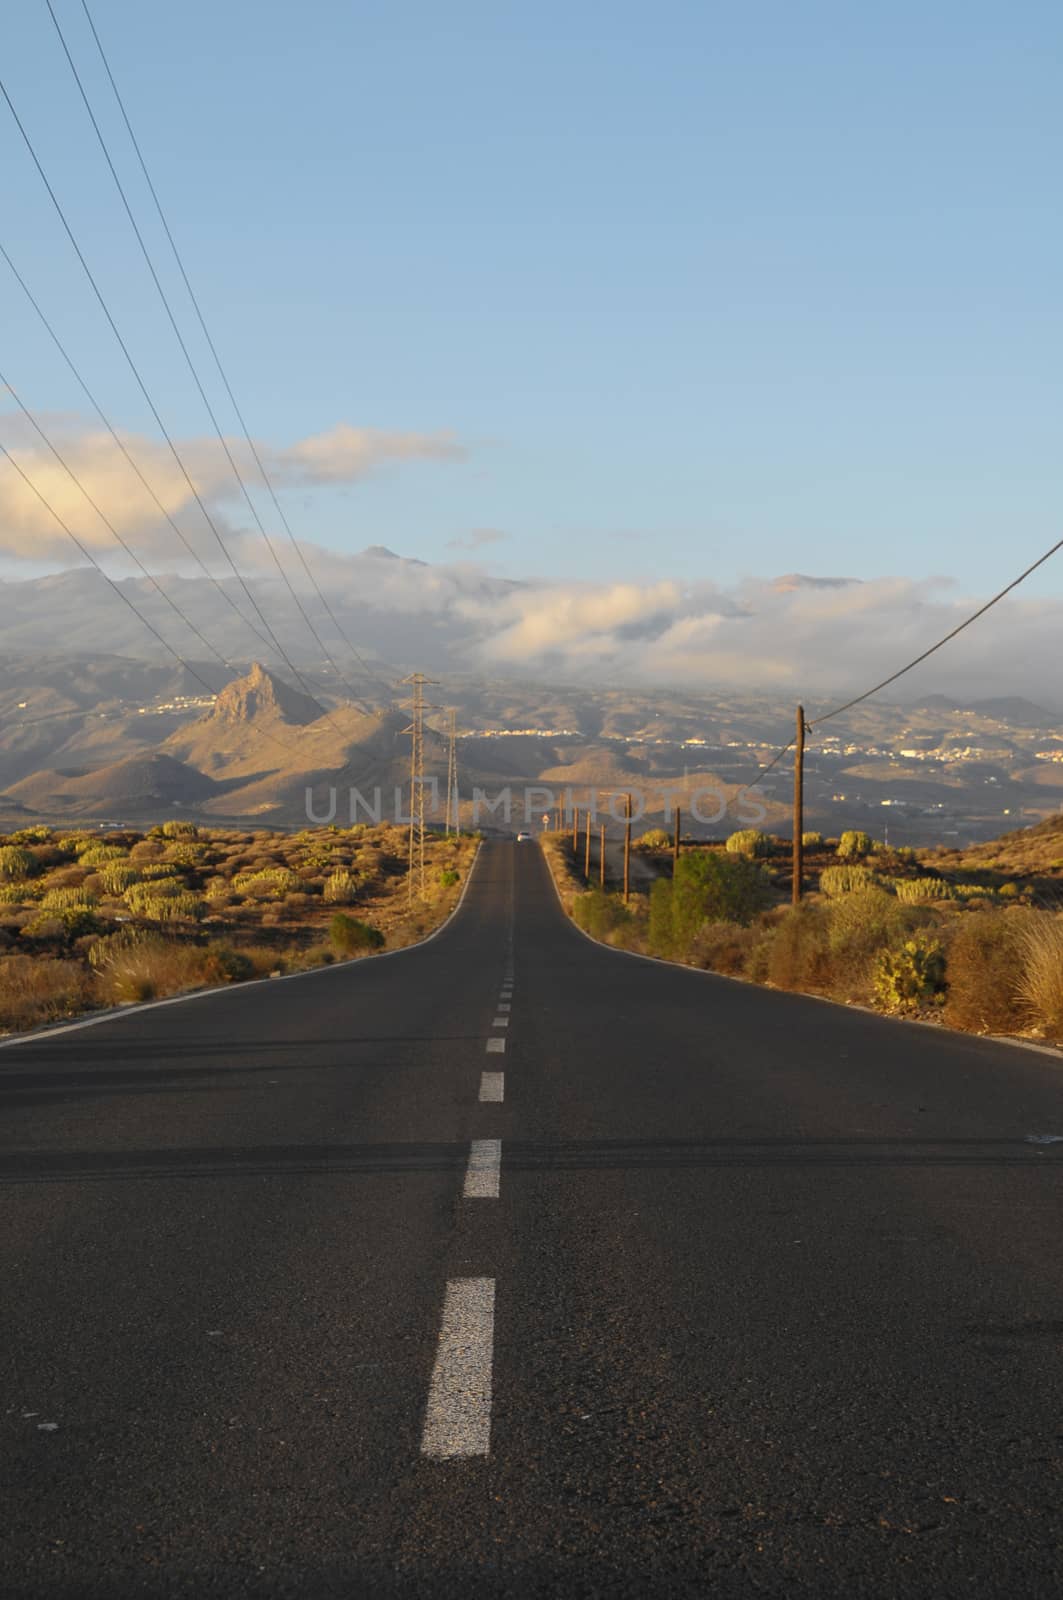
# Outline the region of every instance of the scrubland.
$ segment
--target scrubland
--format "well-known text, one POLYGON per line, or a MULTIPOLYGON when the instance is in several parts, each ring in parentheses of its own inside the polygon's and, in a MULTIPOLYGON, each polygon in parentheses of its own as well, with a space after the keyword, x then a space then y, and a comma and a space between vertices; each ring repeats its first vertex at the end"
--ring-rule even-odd
POLYGON ((806 839, 806 893, 798 908, 790 904, 790 843, 746 829, 721 845, 685 848, 673 870, 670 851, 649 847, 659 873, 648 893, 632 894, 627 906, 615 887, 586 886, 566 835, 548 835, 543 844, 566 907, 583 930, 611 945, 766 984, 944 1024, 970 1032, 1019 1035, 1063 1045, 1063 896, 1042 871, 1027 876, 1016 870, 1019 851, 984 849, 989 861, 967 862, 957 853, 890 851, 859 831, 831 841, 810 833, 806 839))
POLYGON ((20 1031, 96 1008, 168 996, 199 987, 294 972, 413 942, 436 926, 456 903, 477 846, 473 835, 427 837, 425 893, 409 897, 406 829, 388 825, 309 829, 296 833, 201 828, 176 820, 142 832, 94 833, 31 827, 0 837, 0 1032, 20 1031))

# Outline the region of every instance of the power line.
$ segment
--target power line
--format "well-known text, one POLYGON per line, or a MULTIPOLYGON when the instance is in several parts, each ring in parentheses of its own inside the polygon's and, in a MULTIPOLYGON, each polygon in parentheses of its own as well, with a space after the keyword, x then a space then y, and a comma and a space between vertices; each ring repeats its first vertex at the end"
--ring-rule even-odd
MULTIPOLYGON (((141 231, 52 4, 52 0, 44 0, 98 142, 148 270, 187 367, 212 424, 219 442, 249 510, 263 538, 278 573, 309 631, 353 699, 358 698, 313 622, 282 564, 230 448, 182 333, 141 231)), ((110 71, 94 27, 94 36, 110 78, 110 71)), ((149 178, 148 183, 157 207, 162 212, 149 178)), ((252 451, 262 470, 258 454, 252 444, 252 451)), ((131 138, 132 131, 119 101, 131 138)), ((112 76, 111 81, 117 99, 117 90, 112 76)), ((141 166, 148 175, 141 156, 141 166)), ((91 27, 92 18, 86 11, 91 27)))
POLYGON ((189 556, 243 625, 251 631, 268 652, 272 647, 269 640, 241 610, 223 585, 209 569, 164 504, 107 415, 23 277, 4 245, 0 241, 0 253, 15 279, 93 410, 159 512, 176 536, 189 556))
POLYGON ((891 684, 930 657, 981 617, 1054 555, 1063 548, 1063 538, 1050 548, 988 601, 942 638, 907 664, 868 690, 812 720, 807 726, 812 728, 843 713, 891 684))
POLYGON ((743 781, 738 785, 739 789, 749 788, 760 782, 783 758, 796 743, 796 734, 780 749, 766 766, 760 769, 750 778, 743 781))
MULTIPOLYGON (((858 705, 894 682, 928 659, 984 615, 1063 548, 1063 539, 1060 539, 979 608, 935 643, 899 669, 867 690, 817 717, 804 723, 808 731, 858 705)), ((739 787, 749 787, 763 779, 796 743, 796 734, 753 778, 739 787)))
POLYGON ((392 688, 373 672, 339 621, 318 582, 293 531, 237 401, 213 338, 208 327, 138 141, 87 2, 82 0, 82 7, 131 143, 200 327, 247 444, 278 515, 305 573, 337 632, 347 645, 353 657, 370 679, 390 694, 392 688))
MULTIPOLYGON (((121 548, 172 611, 218 661, 236 676, 240 676, 240 669, 212 644, 182 608, 170 596, 109 519, 10 383, 0 370, 0 387, 6 389, 32 427, 89 505, 107 528, 121 548)), ((267 735, 281 748, 292 754, 300 755, 295 746, 287 744, 273 735, 267 735)), ((94 562, 96 569, 106 576, 99 564, 94 562)), ((78 540, 78 547, 84 554, 85 548, 78 540)), ((39 499, 43 498, 35 488, 39 499)))
POLYGON ((2 372, 0 370, 0 387, 5 388, 36 433, 129 558, 165 602, 213 656, 231 670, 236 671, 235 667, 206 637, 192 620, 165 590, 107 516, 2 372))
MULTIPOLYGON (((88 560, 114 593, 163 647, 212 697, 216 697, 216 690, 176 649, 165 636, 106 571, 92 551, 71 528, 4 444, 0 441, 0 453, 6 460, 83 556, 88 560)), ((257 725, 249 723, 251 731, 275 744, 290 755, 291 748, 257 725)))
MULTIPOLYGON (((231 570, 266 630, 276 650, 308 695, 313 696, 309 686, 280 642, 231 556, 202 498, 172 437, 167 429, 81 249, 24 125, 19 117, 5 84, 0 79, 0 90, 76 255, 143 396, 168 446, 176 464, 231 570)), ((325 712, 332 726, 336 726, 325 712)))

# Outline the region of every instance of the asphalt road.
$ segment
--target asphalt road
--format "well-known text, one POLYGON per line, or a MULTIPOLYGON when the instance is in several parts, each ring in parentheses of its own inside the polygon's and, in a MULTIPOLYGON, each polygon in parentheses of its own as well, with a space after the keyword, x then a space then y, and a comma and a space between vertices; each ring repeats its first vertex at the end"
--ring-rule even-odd
POLYGON ((462 910, 436 939, 409 953, 141 1011, 0 1051, 3 1151, 0 1161, 0 1592, 9 1597, 176 1596, 1059 1596, 1063 1574, 1063 1260, 1060 1248, 1063 1146, 1029 1141, 1063 1132, 1063 1075, 1041 1054, 927 1030, 622 956, 591 945, 564 920, 537 847, 485 844, 462 910))

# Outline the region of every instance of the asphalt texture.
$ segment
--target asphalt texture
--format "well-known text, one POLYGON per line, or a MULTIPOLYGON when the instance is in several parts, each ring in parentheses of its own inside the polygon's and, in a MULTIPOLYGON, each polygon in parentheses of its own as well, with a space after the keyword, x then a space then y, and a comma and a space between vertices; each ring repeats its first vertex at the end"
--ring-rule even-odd
POLYGON ((461 910, 436 939, 409 952, 151 1009, 0 1050, 3 1145, 0 1160, 0 1591, 5 1597, 230 1596, 1052 1596, 1063 1588, 1063 1146, 1030 1141, 1063 1133, 1063 1073, 1050 1056, 923 1028, 623 956, 590 944, 565 919, 536 845, 485 844, 461 910), (494 1284, 489 1453, 440 1460, 421 1451, 448 1284, 469 1278, 494 1284), (502 1140, 498 1198, 463 1197, 472 1140, 502 1140), (505 1073, 501 1104, 478 1099, 484 1070, 505 1073), (494 1026, 509 963, 514 981, 507 1029, 494 1026))

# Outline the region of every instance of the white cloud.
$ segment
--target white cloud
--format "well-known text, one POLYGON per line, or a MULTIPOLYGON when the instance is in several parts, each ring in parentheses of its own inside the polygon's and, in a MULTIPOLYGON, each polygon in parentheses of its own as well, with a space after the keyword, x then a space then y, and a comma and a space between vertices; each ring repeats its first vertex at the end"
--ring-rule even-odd
MULTIPOLYGON (((41 425, 72 472, 113 527, 141 554, 167 555, 172 564, 175 540, 165 515, 175 519, 204 559, 217 559, 217 546, 194 500, 192 489, 165 442, 127 432, 119 436, 163 508, 162 514, 109 433, 70 416, 41 417, 41 425)), ((259 442, 255 446, 277 488, 352 483, 387 463, 461 461, 467 452, 452 435, 391 432, 343 425, 282 447, 259 442)), ((69 474, 19 413, 0 416, 0 438, 43 498, 87 547, 102 554, 118 549, 112 534, 69 474)), ((72 543, 40 498, 7 461, 0 459, 0 555, 36 560, 71 559, 72 543)), ((231 467, 217 439, 194 438, 177 442, 179 451, 193 485, 225 537, 231 529, 220 507, 242 496, 231 467)), ((243 478, 254 494, 262 481, 245 440, 226 441, 243 478)))

